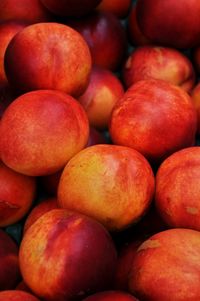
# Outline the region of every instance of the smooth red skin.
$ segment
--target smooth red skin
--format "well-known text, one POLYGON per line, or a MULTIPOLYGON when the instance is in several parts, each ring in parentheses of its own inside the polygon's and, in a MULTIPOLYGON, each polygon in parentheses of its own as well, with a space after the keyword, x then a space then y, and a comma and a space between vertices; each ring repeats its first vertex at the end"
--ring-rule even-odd
POLYGON ((4 290, 13 289, 16 285, 20 278, 20 273, 18 259, 18 248, 17 246, 7 233, 0 229, 0 247, 1 245, 0 252, 0 267, 1 265, 0 274, 0 291, 4 290))
POLYGON ((199 231, 187 229, 171 229, 156 234, 143 243, 138 249, 133 261, 129 281, 129 289, 135 296, 144 301, 150 300, 155 301, 186 301, 196 301, 200 299, 200 293, 199 289, 200 281, 200 235, 199 231))
POLYGON ((97 293, 82 300, 85 301, 119 301, 135 301, 139 300, 137 299, 133 296, 127 293, 119 291, 107 291, 103 292, 97 293))
POLYGON ((85 297, 85 294, 89 294, 109 288, 113 279, 116 263, 116 250, 109 234, 101 225, 94 220, 79 214, 70 212, 63 209, 54 209, 40 217, 27 231, 21 243, 19 256, 21 272, 25 281, 34 293, 42 298, 52 301, 81 300, 85 297), (48 265, 46 264, 48 259, 48 265))
POLYGON ((0 22, 15 21, 22 21, 27 23, 28 24, 34 24, 34 23, 50 21, 52 19, 51 15, 47 9, 42 5, 40 0, 22 0, 18 1, 8 0, 1 0, 0 3, 0 22))
MULTIPOLYGON (((9 43, 14 36, 21 30, 25 27, 25 24, 14 22, 5 22, 7 23, 0 24, 0 42, 1 40, 0 47, 0 89, 1 89, 7 85, 8 85, 8 83, 5 72, 4 67, 4 58, 6 49, 9 43)), ((1 3, 0 5, 1 7, 1 3)))
POLYGON ((48 9, 53 13, 58 15, 65 16, 82 16, 87 14, 93 10, 101 1, 102 0, 58 0, 60 1, 54 0, 41 0, 41 3, 48 9))
POLYGON ((118 255, 118 259, 116 272, 115 276, 114 285, 115 289, 119 290, 128 291, 129 289, 129 275, 134 257, 140 244, 142 243, 142 240, 135 240, 137 241, 132 241, 130 244, 126 245, 123 246, 118 255))
POLYGON ((4 227, 13 224, 21 219, 28 211, 33 203, 36 191, 36 183, 35 178, 26 176, 18 173, 8 167, 1 162, 0 163, 0 227, 4 227))
POLYGON ((8 290, 4 291, 1 291, 0 294, 0 301, 32 301, 40 301, 40 300, 31 294, 27 292, 18 290, 8 290))
POLYGON ((119 68, 125 56, 127 48, 127 41, 125 31, 122 25, 116 16, 110 13, 106 12, 96 12, 84 18, 77 20, 71 20, 68 25, 71 26, 80 33, 84 38, 89 46, 92 58, 93 65, 97 65, 101 67, 114 71, 119 68))
POLYGON ((88 47, 82 36, 77 32, 68 26, 62 24, 48 22, 50 23, 39 23, 28 26, 15 36, 7 48, 5 56, 5 69, 6 75, 11 86, 15 87, 17 91, 25 92, 42 89, 50 89, 59 90, 74 96, 79 96, 84 92, 88 84, 91 68, 91 55, 88 47))
POLYGON ((199 136, 200 132, 200 83, 198 83, 191 92, 191 97, 195 107, 197 114, 197 133, 199 136))
POLYGON ((136 7, 137 6, 133 5, 130 12, 128 19, 128 21, 127 26, 129 39, 130 43, 136 46, 143 46, 149 44, 151 44, 150 40, 146 37, 144 35, 141 31, 138 25, 137 19, 136 16, 136 7))
POLYGON ((109 231, 120 231, 137 222, 142 217, 149 207, 154 193, 154 176, 151 167, 145 158, 138 152, 130 148, 120 146, 104 144, 106 145, 96 145, 87 148, 81 151, 68 162, 62 173, 58 188, 58 203, 60 207, 79 212, 95 219, 102 223, 109 231))
POLYGON ((118 0, 102 0, 100 4, 98 5, 96 9, 103 12, 108 12, 112 13, 118 17, 119 18, 123 18, 127 17, 128 14, 130 9, 131 4, 131 0, 122 0, 124 1, 118 0))
POLYGON ((171 227, 189 228, 200 231, 200 191, 200 147, 199 146, 183 149, 175 153, 166 159, 159 167, 156 177, 156 184, 155 203, 158 211, 166 223, 171 227))
POLYGON ((47 212, 51 211, 50 210, 58 208, 57 199, 55 198, 50 198, 42 201, 37 205, 34 207, 33 208, 27 217, 24 226, 24 234, 30 226, 40 217, 47 212))
POLYGON ((185 0, 181 1, 167 0, 138 0, 137 3, 137 8, 136 8, 138 24, 143 34, 153 42, 160 45, 170 46, 176 48, 190 48, 198 44, 200 39, 200 21, 199 17, 200 13, 200 2, 197 0, 185 0))
POLYGON ((64 167, 68 160, 83 148, 84 148, 87 142, 89 133, 88 119, 81 105, 72 97, 59 91, 51 90, 40 90, 27 93, 21 96, 11 103, 5 112, 1 120, 0 133, 1 138, 0 145, 2 161, 15 170, 24 174, 35 176, 39 176, 54 173, 60 170, 64 167))
POLYGON ((187 57, 177 50, 170 48, 165 47, 149 46, 144 46, 138 48, 131 53, 128 58, 124 66, 123 71, 123 76, 124 82, 127 88, 140 80, 155 79, 159 79, 164 80, 172 84, 179 86, 187 92, 191 91, 195 83, 195 72, 192 65, 190 61, 187 57))
POLYGON ((90 127, 89 139, 88 140, 86 147, 87 147, 98 144, 106 144, 106 140, 102 133, 95 129, 96 128, 90 127))
POLYGON ((197 118, 195 108, 189 95, 181 88, 160 80, 144 80, 138 82, 130 87, 119 102, 115 107, 112 114, 109 130, 113 143, 130 147, 135 149, 142 153, 145 157, 153 163, 157 164, 161 162, 168 156, 174 152, 185 147, 194 145, 197 123, 197 118))
POLYGON ((120 81, 115 74, 108 70, 94 66, 91 73, 90 80, 89 84, 86 90, 78 99, 78 100, 85 110, 89 120, 90 126, 95 128, 101 130, 107 129, 111 115, 113 109, 118 100, 122 97, 124 93, 124 89, 120 81))

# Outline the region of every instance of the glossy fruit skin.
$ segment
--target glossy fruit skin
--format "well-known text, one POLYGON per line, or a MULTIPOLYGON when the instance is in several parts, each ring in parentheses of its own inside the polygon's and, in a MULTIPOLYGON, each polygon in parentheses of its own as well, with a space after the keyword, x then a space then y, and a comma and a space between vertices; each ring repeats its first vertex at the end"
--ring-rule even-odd
POLYGON ((113 110, 109 130, 113 143, 134 148, 143 154, 151 162, 155 164, 159 164, 168 156, 174 152, 182 148, 194 145, 197 125, 197 118, 195 108, 189 95, 182 89, 178 87, 161 80, 144 80, 136 83, 129 88, 113 110))
POLYGON ((0 227, 5 227, 13 224, 19 221, 26 215, 33 203, 36 193, 36 180, 34 177, 30 177, 14 171, 7 166, 2 162, 0 162, 0 227))
POLYGON ((179 51, 172 48, 167 47, 149 46, 144 46, 136 49, 130 54, 124 66, 123 71, 123 77, 127 88, 140 80, 155 79, 160 79, 172 84, 179 86, 187 92, 190 92, 193 87, 195 83, 195 72, 192 64, 190 60, 184 55, 179 51))
POLYGON ((60 207, 76 211, 96 219, 104 225, 109 231, 117 231, 122 230, 135 223, 140 219, 149 207, 154 193, 154 176, 151 167, 145 158, 139 153, 131 148, 113 145, 101 145, 99 144, 85 149, 80 152, 69 161, 62 173, 58 188, 58 203, 60 207))
POLYGON ((129 291, 141 300, 164 301, 171 301, 169 300, 180 301, 187 300, 194 301, 199 300, 200 296, 199 287, 200 262, 199 258, 200 254, 200 235, 199 231, 188 229, 182 229, 178 228, 164 231, 154 235, 140 245, 136 255, 133 260, 129 281, 129 291))
POLYGON ((200 211, 199 204, 199 190, 200 182, 199 184, 200 164, 200 146, 196 146, 183 149, 169 156, 159 167, 156 177, 156 185, 155 202, 158 212, 166 223, 171 227, 178 228, 178 227, 192 229, 200 231, 199 212, 200 211))
POLYGON ((36 297, 34 296, 30 293, 18 290, 5 290, 0 292, 0 301, 23 301, 41 301, 36 297))
POLYGON ((86 43, 80 34, 68 26, 58 23, 51 22, 47 23, 39 23, 28 26, 17 35, 11 42, 7 48, 5 55, 5 70, 8 81, 15 89, 21 93, 42 89, 50 89, 62 91, 76 97, 83 93, 88 84, 91 68, 91 57, 89 49, 86 43))
POLYGON ((12 103, 7 109, 2 117, 0 130, 1 136, 0 144, 2 161, 15 170, 23 174, 34 176, 40 176, 54 173, 62 169, 71 157, 85 147, 88 140, 89 130, 89 126, 87 117, 81 105, 72 97, 62 92, 53 90, 37 90, 22 95, 16 99, 12 103))
POLYGON ((123 18, 127 17, 128 14, 130 9, 131 4, 131 0, 122 0, 124 1, 118 0, 102 0, 100 4, 97 6, 97 10, 102 11, 113 13, 115 15, 119 18, 123 18))
POLYGON ((127 49, 127 40, 125 31, 119 19, 114 15, 110 13, 106 12, 97 12, 90 15, 80 19, 76 20, 75 19, 68 22, 69 26, 70 26, 79 32, 84 38, 89 46, 92 58, 93 65, 108 69, 112 71, 115 71, 119 69, 125 57, 127 49))
POLYGON ((199 17, 200 11, 200 4, 198 0, 185 0, 181 1, 167 0, 139 0, 136 7, 137 17, 138 23, 140 28, 144 35, 157 45, 168 46, 176 48, 191 48, 199 43, 200 35, 200 21, 199 17))
POLYGON ((55 209, 46 213, 35 222, 26 232, 20 246, 19 260, 22 274, 25 281, 33 292, 43 299, 54 301, 77 300, 81 300, 88 294, 106 289, 111 285, 115 269, 117 256, 113 242, 107 230, 94 220, 82 215, 62 209, 55 209), (40 276, 42 271, 43 277, 40 276))

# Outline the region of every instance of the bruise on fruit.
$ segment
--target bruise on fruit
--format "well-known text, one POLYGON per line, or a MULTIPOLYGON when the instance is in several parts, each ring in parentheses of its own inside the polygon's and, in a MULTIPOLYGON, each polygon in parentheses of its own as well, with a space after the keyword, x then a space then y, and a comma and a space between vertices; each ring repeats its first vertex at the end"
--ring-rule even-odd
POLYGON ((161 246, 160 242, 157 240, 150 239, 148 240, 143 243, 142 244, 138 249, 137 252, 142 251, 140 250, 150 249, 157 248, 161 246))
POLYGON ((186 207, 187 214, 188 213, 193 215, 197 215, 199 212, 198 208, 192 207, 186 207))

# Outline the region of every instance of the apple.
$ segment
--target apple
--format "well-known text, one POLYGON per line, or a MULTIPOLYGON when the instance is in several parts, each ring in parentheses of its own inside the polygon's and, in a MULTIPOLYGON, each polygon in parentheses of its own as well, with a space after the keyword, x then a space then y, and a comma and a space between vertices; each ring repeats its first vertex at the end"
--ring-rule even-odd
POLYGON ((197 133, 199 136, 200 132, 200 83, 197 83, 197 84, 193 89, 191 92, 191 97, 197 113, 197 133))
POLYGON ((154 193, 154 176, 151 167, 145 158, 139 153, 131 148, 107 144, 103 145, 98 145, 87 147, 72 158, 65 167, 61 176, 58 188, 58 203, 60 207, 79 212, 89 216, 99 221, 110 231, 114 231, 121 230, 137 222, 149 207, 154 193))
POLYGON ((11 86, 15 87, 17 91, 24 92, 28 92, 33 90, 46 89, 52 89, 59 90, 74 96, 79 96, 84 92, 88 84, 91 68, 91 57, 89 49, 86 43, 80 34, 68 26, 61 24, 60 23, 48 23, 39 23, 28 26, 17 34, 8 45, 5 55, 5 69, 6 75, 11 86))
POLYGON ((58 0, 40 0, 43 5, 53 13, 58 15, 65 16, 73 16, 77 17, 88 14, 90 12, 102 1, 100 0, 62 0, 56 1, 58 0))
POLYGON ((88 297, 82 300, 85 301, 119 301, 139 301, 135 297, 125 292, 119 291, 106 291, 98 293, 97 293, 88 297))
POLYGON ((100 4, 98 5, 96 9, 99 11, 105 12, 109 12, 114 14, 115 15, 119 18, 123 18, 127 17, 128 14, 130 9, 131 4, 131 0, 122 0, 124 1, 118 0, 102 0, 100 4))
POLYGON ((200 292, 199 288, 200 276, 200 232, 194 230, 177 228, 179 229, 172 229, 161 232, 154 235, 140 245, 133 260, 129 280, 129 291, 141 300, 164 301, 178 301, 189 300, 193 301, 200 300, 200 292))
POLYGON ((32 24, 40 22, 44 22, 51 21, 52 17, 48 10, 43 6, 40 0, 22 0, 18 1, 8 0, 1 0, 0 3, 0 23, 3 23, 9 21, 23 21, 28 24, 32 24))
POLYGON ((80 19, 73 19, 67 22, 72 27, 76 30, 83 36, 87 43, 90 49, 93 64, 114 71, 120 67, 125 57, 126 52, 127 48, 127 42, 126 33, 124 28, 119 19, 114 15, 108 12, 97 12, 90 15, 80 19))
POLYGON ((153 46, 144 46, 138 48, 131 52, 124 66, 123 73, 123 77, 125 84, 127 88, 133 84, 140 80, 155 79, 159 79, 164 80, 172 84, 179 86, 187 92, 190 92, 193 87, 195 83, 195 72, 191 62, 186 56, 179 51, 172 48, 153 46))
POLYGON ((121 99, 116 105, 113 110, 110 123, 109 131, 114 144, 128 146, 140 152, 152 163, 159 164, 168 156, 179 149, 193 145, 195 141, 197 122, 196 112, 190 96, 181 88, 161 80, 152 79, 150 80, 142 80, 136 83, 129 88, 121 99))
POLYGON ((82 215, 68 211, 64 209, 54 209, 41 216, 26 232, 23 238, 20 246, 19 257, 20 267, 24 281, 39 298, 51 301, 82 300, 86 295, 109 288, 112 282, 113 277, 116 265, 116 251, 112 240, 105 228, 94 220, 82 215))
POLYGON ((16 285, 20 278, 20 273, 18 259, 18 248, 16 244, 7 233, 0 229, 0 267, 1 265, 0 274, 0 291, 5 290, 13 289, 16 285))
POLYGON ((34 200, 36 193, 36 183, 35 178, 20 174, 20 173, 16 172, 5 165, 0 161, 0 227, 4 227, 15 223, 19 221, 26 215, 32 204, 34 200))
POLYGON ((143 46, 149 44, 151 44, 151 41, 146 37, 144 35, 141 31, 139 27, 138 22, 136 16, 136 5, 134 4, 132 4, 131 10, 127 20, 127 28, 129 40, 130 43, 136 46, 143 46))
POLYGON ((40 301, 39 299, 34 296, 30 293, 24 291, 16 290, 5 290, 0 292, 0 301, 32 301, 40 301))
POLYGON ((185 0, 181 1, 167 0, 138 0, 136 5, 136 11, 138 23, 140 28, 144 35, 148 38, 153 42, 160 45, 166 46, 170 46, 176 48, 190 48, 195 46, 199 44, 200 36, 200 4, 199 0, 185 0))
POLYGON ((159 167, 156 177, 156 187, 155 200, 158 211, 166 223, 171 227, 189 228, 200 231, 200 179, 199 181, 200 173, 200 146, 196 146, 183 149, 169 156, 159 167))
MULTIPOLYGON (((14 22, 8 22, 0 24, 0 42, 1 40, 0 47, 0 92, 1 90, 1 89, 8 85, 8 82, 5 74, 4 65, 4 58, 6 50, 7 47, 12 38, 21 30, 25 27, 25 24, 14 22)), ((1 7, 1 3, 0 5, 1 7)))
POLYGON ((88 120, 86 114, 80 104, 72 97, 62 92, 53 90, 37 90, 22 95, 13 101, 5 111, 1 120, 0 129, 0 139, 1 158, 4 163, 14 170, 27 175, 34 176, 39 176, 54 173, 62 169, 70 158, 72 157, 83 148, 84 148, 88 140, 89 131, 88 120))
POLYGON ((107 129, 113 108, 117 101, 122 97, 124 93, 124 89, 120 81, 115 74, 110 71, 109 70, 94 66, 92 69, 89 84, 86 90, 78 99, 78 100, 85 110, 88 117, 89 122, 91 126, 97 129, 102 130, 107 129))
POLYGON ((33 208, 29 214, 26 218, 24 225, 24 234, 30 226, 40 217, 47 212, 51 211, 50 210, 58 208, 57 199, 55 198, 48 198, 46 199, 41 201, 40 203, 33 207, 33 208))

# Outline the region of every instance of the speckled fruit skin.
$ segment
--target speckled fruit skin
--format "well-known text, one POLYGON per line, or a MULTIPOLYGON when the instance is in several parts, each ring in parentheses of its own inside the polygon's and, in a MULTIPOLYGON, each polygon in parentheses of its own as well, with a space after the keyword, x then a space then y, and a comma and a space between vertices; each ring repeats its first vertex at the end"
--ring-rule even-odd
POLYGON ((119 19, 114 15, 110 13, 106 12, 97 12, 83 18, 75 20, 76 19, 70 20, 68 24, 76 30, 83 36, 87 43, 90 49, 93 64, 113 71, 117 70, 121 65, 125 57, 127 49, 127 40, 125 31, 119 19))
POLYGON ((41 0, 41 3, 53 13, 58 15, 65 16, 72 16, 79 17, 87 14, 93 10, 94 10, 97 5, 102 1, 100 0, 58 0, 60 1, 54 0, 41 0))
POLYGON ((23 278, 30 288, 39 298, 51 301, 82 300, 86 295, 109 288, 113 279, 116 263, 116 251, 110 236, 103 226, 94 220, 82 215, 62 209, 54 209, 40 217, 27 231, 21 243, 19 255, 20 267, 23 278))
POLYGON ((80 152, 70 160, 64 169, 58 187, 58 202, 59 206, 85 214, 94 218, 100 222, 108 229, 112 231, 117 230, 121 230, 129 226, 134 223, 145 213, 149 206, 154 193, 154 176, 151 167, 145 158, 138 152, 130 148, 113 145, 96 145, 86 148, 80 152))
POLYGON ((84 301, 118 301, 139 301, 135 297, 127 293, 120 291, 107 291, 103 292, 97 293, 91 296, 90 296, 83 300, 84 301))
POLYGON ((154 46, 144 46, 138 48, 131 53, 126 62, 123 69, 123 77, 127 88, 140 80, 155 79, 159 79, 164 80, 172 84, 179 86, 187 92, 191 91, 195 83, 195 72, 192 65, 190 61, 187 57, 177 50, 171 48, 154 46))
POLYGON ((68 26, 57 23, 50 22, 48 23, 39 23, 28 26, 21 31, 16 35, 7 48, 5 56, 5 69, 6 75, 10 84, 22 93, 41 89, 52 89, 62 91, 73 96, 78 96, 82 94, 86 88, 88 84, 91 68, 91 57, 89 49, 86 43, 79 33, 68 26))
POLYGON ((137 13, 137 19, 141 30, 144 34, 147 37, 155 43, 161 45, 170 46, 176 48, 190 48, 198 44, 199 44, 200 34, 200 21, 199 17, 200 13, 200 4, 199 0, 184 0, 180 1, 168 0, 138 0, 136 9, 137 13))
POLYGON ((55 198, 50 198, 43 200, 38 204, 34 207, 33 208, 27 217, 25 221, 24 228, 23 227, 24 234, 30 226, 39 218, 44 214, 47 212, 51 211, 50 210, 58 208, 57 199, 55 198))
POLYGON ((28 24, 34 24, 34 23, 50 21, 52 17, 51 16, 50 12, 42 5, 40 0, 22 0, 18 1, 8 0, 1 0, 0 3, 0 22, 5 23, 3 22, 12 21, 23 21, 28 24))
POLYGON ((200 232, 189 229, 171 229, 156 234, 151 237, 140 246, 133 260, 129 281, 129 288, 132 293, 141 300, 145 301, 149 300, 154 301, 182 301, 187 300, 192 301, 196 301, 200 299, 200 293, 199 289, 200 283, 200 232))
POLYGON ((158 211, 164 220, 169 226, 174 227, 189 228, 200 231, 200 147, 196 146, 180 150, 169 157, 162 163, 158 170, 156 177, 156 189, 155 200, 158 211))
POLYGON ((198 83, 191 92, 191 97, 197 113, 197 134, 200 135, 200 83, 198 83))
POLYGON ((0 133, 1 138, 0 142, 1 156, 3 162, 13 169, 21 173, 33 176, 45 175, 57 172, 64 167, 68 160, 85 146, 88 140, 89 130, 88 120, 86 114, 80 104, 72 97, 59 91, 51 90, 39 90, 24 94, 16 99, 6 110, 1 120, 0 133))
POLYGON ((128 15, 130 8, 131 4, 131 0, 122 0, 124 1, 118 0, 102 0, 100 4, 98 5, 96 9, 100 11, 103 11, 112 13, 118 17, 119 18, 124 18, 128 15))
MULTIPOLYGON (((6 49, 9 43, 14 36, 21 30, 25 27, 25 24, 24 24, 17 22, 7 22, 0 24, 0 42, 1 40, 0 47, 0 89, 1 89, 8 85, 8 82, 5 74, 4 65, 4 58, 6 49)), ((0 5, 1 7, 1 3, 0 5)))
POLYGON ((29 210, 34 200, 36 192, 36 183, 35 178, 26 176, 16 172, 11 169, 5 165, 0 161, 0 227, 4 227, 15 223, 21 220, 29 210))
POLYGON ((32 301, 41 301, 30 293, 18 290, 7 290, 5 291, 1 291, 0 294, 0 301, 32 301))
POLYGON ((138 82, 130 87, 114 108, 111 118, 109 130, 113 143, 134 148, 140 152, 153 163, 157 164, 161 162, 168 156, 174 152, 185 147, 194 145, 197 123, 197 118, 195 108, 189 95, 181 88, 161 80, 144 80, 138 82))
POLYGON ((20 273, 18 259, 18 248, 14 241, 10 238, 8 234, 1 229, 0 230, 0 267, 1 265, 0 274, 0 291, 4 290, 13 289, 14 289, 20 278, 20 273))
POLYGON ((89 84, 86 90, 78 99, 78 100, 85 110, 89 120, 90 125, 100 130, 107 129, 113 108, 117 101, 122 97, 124 93, 124 89, 120 81, 117 76, 107 69, 101 68, 94 66, 91 73, 90 80, 89 84))

